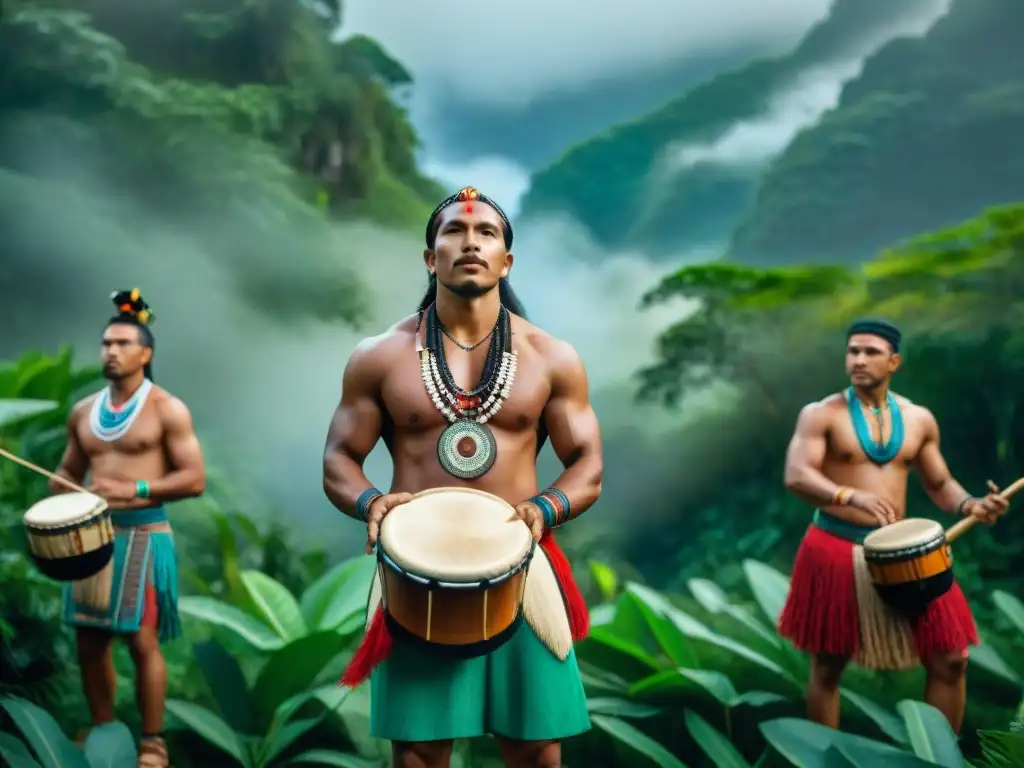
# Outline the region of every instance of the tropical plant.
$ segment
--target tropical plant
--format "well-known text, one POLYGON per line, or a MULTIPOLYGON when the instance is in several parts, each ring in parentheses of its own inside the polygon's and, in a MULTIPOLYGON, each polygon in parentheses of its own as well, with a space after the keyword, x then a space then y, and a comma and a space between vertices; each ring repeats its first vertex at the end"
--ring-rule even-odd
MULTIPOLYGON (((280 764, 294 745, 337 710, 344 721, 349 712, 340 712, 349 694, 336 683, 349 648, 363 625, 370 580, 375 564, 374 559, 363 557, 343 562, 312 583, 298 599, 283 585, 258 570, 237 571, 237 581, 226 592, 234 602, 203 595, 181 597, 180 612, 210 628, 217 639, 195 647, 196 658, 216 703, 217 713, 188 701, 168 700, 168 710, 180 724, 230 756, 245 768, 260 768, 280 764), (297 719, 304 705, 317 701, 321 707, 319 716, 297 719)), ((308 752, 287 759, 332 764, 326 750, 308 752)), ((366 739, 350 735, 348 740, 366 748, 366 739)))
POLYGON ((0 756, 10 768, 136 768, 137 750, 129 729, 122 722, 112 722, 93 728, 80 749, 66 737, 57 723, 46 711, 22 698, 8 696, 0 699, 0 706, 4 709, 24 738, 24 743, 8 733, 0 733, 0 756))

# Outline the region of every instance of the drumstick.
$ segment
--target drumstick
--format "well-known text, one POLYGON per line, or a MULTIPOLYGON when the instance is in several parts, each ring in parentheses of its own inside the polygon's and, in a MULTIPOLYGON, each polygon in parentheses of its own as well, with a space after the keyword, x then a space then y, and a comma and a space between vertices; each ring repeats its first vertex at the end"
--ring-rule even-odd
MULTIPOLYGON (((978 522, 977 518, 972 515, 959 521, 951 527, 945 533, 946 543, 950 543, 960 536, 965 533, 978 522)), ((1000 492, 992 481, 988 481, 988 485, 991 490, 1007 500, 1011 499, 1016 493, 1024 488, 1024 477, 1021 477, 1004 490, 1000 492)))
POLYGON ((0 455, 1 455, 25 467, 60 483, 73 490, 91 495, 95 495, 74 483, 61 476, 44 469, 1 448, 0 449, 0 455))

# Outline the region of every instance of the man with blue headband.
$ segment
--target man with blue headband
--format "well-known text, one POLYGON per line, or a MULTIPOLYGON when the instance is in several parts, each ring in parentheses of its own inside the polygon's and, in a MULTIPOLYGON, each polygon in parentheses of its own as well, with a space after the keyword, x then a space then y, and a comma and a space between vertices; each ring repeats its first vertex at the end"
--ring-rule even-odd
POLYGON ((1007 501, 993 492, 980 499, 968 494, 952 476, 940 451, 939 427, 931 411, 891 392, 891 378, 900 367, 902 334, 889 320, 865 317, 852 324, 847 333, 846 370, 851 384, 843 391, 802 408, 788 452, 785 475, 786 487, 801 499, 818 507, 795 560, 788 598, 779 620, 779 632, 813 657, 807 696, 809 719, 838 728, 840 711, 839 682, 849 661, 870 669, 905 669, 924 665, 927 675, 924 699, 942 712, 956 732, 961 727, 966 699, 965 674, 969 646, 980 642, 971 611, 958 584, 911 616, 898 616, 872 601, 876 598, 860 545, 871 531, 906 518, 908 475, 913 467, 935 505, 946 512, 992 523, 1006 511, 1007 501))

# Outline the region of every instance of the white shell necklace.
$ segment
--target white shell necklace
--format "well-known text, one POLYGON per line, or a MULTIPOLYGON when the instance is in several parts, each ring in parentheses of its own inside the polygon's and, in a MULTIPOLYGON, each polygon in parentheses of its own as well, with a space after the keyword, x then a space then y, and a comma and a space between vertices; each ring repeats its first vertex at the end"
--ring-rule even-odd
POLYGON ((129 431, 143 409, 147 398, 154 384, 148 379, 144 379, 142 384, 122 406, 116 409, 110 406, 110 388, 103 390, 94 400, 90 414, 90 426, 93 433, 100 440, 110 442, 120 439, 129 431))

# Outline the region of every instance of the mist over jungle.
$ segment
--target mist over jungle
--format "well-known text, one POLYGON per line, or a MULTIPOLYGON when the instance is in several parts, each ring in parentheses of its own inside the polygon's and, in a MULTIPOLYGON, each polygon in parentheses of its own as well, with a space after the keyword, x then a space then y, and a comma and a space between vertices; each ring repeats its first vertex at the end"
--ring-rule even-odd
MULTIPOLYGON (((814 53, 790 67, 762 96, 762 107, 679 147, 636 186, 638 200, 664 205, 663 176, 692 165, 757 176, 806 131, 828 115, 870 58, 896 38, 918 38, 949 8, 947 2, 918 1, 897 12, 880 2, 851 13, 844 2, 793 0, 768 6, 736 0, 716 8, 691 0, 669 10, 644 2, 627 14, 579 11, 569 2, 545 3, 545 12, 577 29, 571 40, 545 46, 548 30, 531 3, 469 14, 458 3, 404 6, 400 14, 364 0, 346 5, 335 39, 366 33, 379 41, 412 76, 392 90, 422 140, 415 157, 430 185, 410 214, 405 197, 379 192, 382 215, 351 215, 326 223, 308 201, 295 201, 287 215, 274 210, 281 165, 260 146, 234 141, 194 125, 168 145, 177 185, 171 199, 158 193, 161 170, 141 178, 96 161, 90 137, 103 127, 93 114, 36 103, 4 114, 0 127, 0 235, 4 265, 0 278, 1 354, 11 359, 24 349, 72 344, 79 361, 94 360, 112 289, 139 285, 156 312, 156 380, 190 403, 210 461, 251 511, 285 518, 300 538, 332 522, 331 547, 348 553, 361 544, 359 531, 340 520, 319 489, 322 442, 347 356, 361 337, 379 332, 413 309, 425 283, 419 227, 436 196, 470 183, 503 202, 516 224, 514 283, 535 322, 576 345, 587 365, 606 444, 605 495, 576 535, 589 538, 628 524, 639 508, 655 526, 686 526, 688 506, 748 460, 742 425, 724 437, 715 425, 687 429, 724 408, 759 413, 764 405, 713 382, 672 409, 634 403, 637 370, 652 361, 656 337, 695 305, 681 299, 640 312, 639 301, 672 268, 715 259, 727 248, 729 225, 698 242, 660 243, 648 236, 610 242, 565 206, 536 203, 520 216, 521 204, 568 151, 684 92, 761 58, 782 61, 810 38, 814 53), (228 169, 247 182, 213 205, 204 179, 228 169), (474 52, 470 59, 451 55, 452 46, 474 52), (515 44, 492 45, 498 33, 515 44)), ((843 382, 839 341, 822 356, 818 377, 778 353, 776 375, 794 378, 794 397, 819 395, 843 382)), ((391 469, 382 445, 368 460, 368 475, 385 486, 391 469)), ((104 2, 103 13, 143 23, 133 5, 104 2)), ((543 455, 544 475, 558 474, 549 447, 543 455)), ((723 203, 723 222, 739 215, 723 203)))

